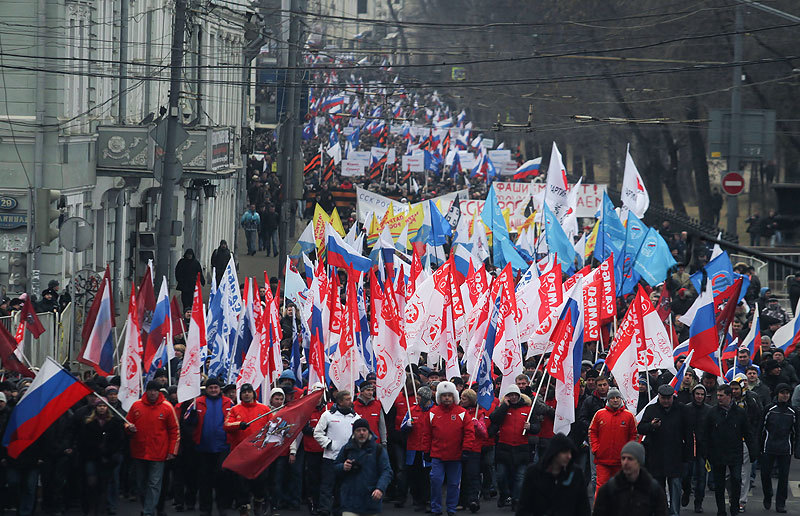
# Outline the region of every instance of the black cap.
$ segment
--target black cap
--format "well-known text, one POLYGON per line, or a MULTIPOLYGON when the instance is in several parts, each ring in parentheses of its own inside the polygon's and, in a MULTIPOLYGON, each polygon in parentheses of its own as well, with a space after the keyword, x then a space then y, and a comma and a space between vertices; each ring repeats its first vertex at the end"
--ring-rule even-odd
POLYGON ((236 385, 232 383, 224 386, 223 391, 235 390, 236 389, 236 385))
POLYGON ((218 379, 214 377, 213 377, 206 379, 205 386, 207 388, 214 385, 219 386, 220 386, 220 383, 218 379))
POLYGON ((369 430, 369 424, 366 419, 362 418, 358 418, 353 424, 352 429, 354 433, 357 428, 365 428, 369 430))
POLYGON ((667 384, 664 384, 658 387, 658 394, 662 396, 673 396, 675 392, 673 387, 667 384))
POLYGON ((155 372, 154 376, 154 380, 155 378, 168 377, 168 373, 166 369, 162 368, 160 368, 155 372))
POLYGON ((781 383, 776 386, 775 392, 776 394, 781 392, 784 391, 792 392, 792 389, 790 385, 785 383, 781 383))
POLYGON ((243 383, 240 389, 240 392, 248 391, 252 392, 256 392, 255 391, 253 387, 252 384, 248 383, 243 383))

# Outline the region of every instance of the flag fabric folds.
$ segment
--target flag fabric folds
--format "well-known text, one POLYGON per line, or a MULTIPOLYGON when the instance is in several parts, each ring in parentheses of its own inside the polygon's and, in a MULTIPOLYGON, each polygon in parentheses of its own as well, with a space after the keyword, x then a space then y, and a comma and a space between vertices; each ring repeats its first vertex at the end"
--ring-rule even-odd
POLYGON ((200 395, 202 354, 207 345, 206 338, 206 329, 205 310, 202 297, 202 288, 198 274, 194 294, 188 334, 186 340, 186 347, 177 387, 178 401, 182 403, 200 395))
POLYGON ((114 323, 114 315, 111 309, 111 288, 110 281, 104 277, 99 295, 100 301, 90 333, 79 356, 78 361, 94 368, 97 373, 103 376, 108 376, 112 374, 114 366, 114 359, 115 345, 113 329, 114 323))
POLYGON ((84 397, 90 395, 92 391, 63 368, 52 357, 48 357, 31 384, 10 415, 2 442, 11 458, 15 458, 38 439, 58 418, 84 397))
POLYGON ((130 408, 142 395, 142 386, 140 380, 142 373, 142 342, 135 287, 132 285, 126 326, 125 331, 124 345, 120 363, 120 388, 118 396, 123 409, 127 412, 130 408))

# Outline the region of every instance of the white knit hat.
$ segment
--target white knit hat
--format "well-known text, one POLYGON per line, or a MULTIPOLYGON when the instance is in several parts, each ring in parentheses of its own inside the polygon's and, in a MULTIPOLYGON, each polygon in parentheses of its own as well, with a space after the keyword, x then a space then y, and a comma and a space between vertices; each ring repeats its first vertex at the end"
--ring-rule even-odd
POLYGON ((441 403, 440 398, 442 394, 449 393, 453 394, 454 398, 454 404, 460 404, 460 397, 458 392, 455 386, 452 382, 448 381, 443 381, 438 384, 436 391, 436 402, 438 406, 441 403))

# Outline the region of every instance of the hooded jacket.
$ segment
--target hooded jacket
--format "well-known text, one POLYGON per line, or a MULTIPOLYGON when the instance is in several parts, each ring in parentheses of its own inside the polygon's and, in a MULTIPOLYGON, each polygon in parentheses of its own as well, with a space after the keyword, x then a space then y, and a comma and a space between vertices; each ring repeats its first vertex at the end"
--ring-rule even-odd
POLYGON ((323 454, 323 458, 332 460, 336 459, 341 449, 348 441, 352 434, 352 425, 361 416, 351 409, 347 410, 340 409, 336 404, 330 409, 321 414, 319 421, 314 430, 314 438, 324 450, 323 454))
POLYGON ((527 467, 517 508, 516 516, 530 516, 534 515, 549 516, 588 516, 590 512, 588 497, 586 496, 585 481, 581 470, 574 465, 574 460, 577 455, 577 451, 571 439, 559 433, 554 435, 539 463, 527 467), (546 470, 557 454, 568 450, 572 452, 572 459, 564 470, 556 477, 546 470))
POLYGON ((337 455, 334 464, 334 468, 340 480, 340 502, 342 511, 358 514, 375 514, 381 512, 382 505, 381 500, 373 500, 371 495, 375 488, 385 493, 393 474, 386 449, 375 441, 374 435, 370 435, 366 443, 360 446, 354 438, 350 438, 337 455), (344 471, 344 462, 349 459, 354 462, 354 467, 349 471, 344 471))
POLYGON ((785 456, 793 454, 796 458, 800 458, 800 449, 798 449, 798 438, 800 438, 800 414, 787 403, 778 402, 770 406, 766 411, 764 416, 760 438, 762 452, 774 455, 785 456))
POLYGON ((626 443, 638 439, 635 416, 623 406, 615 410, 607 407, 598 411, 593 418, 589 428, 589 440, 594 459, 596 464, 615 466, 620 464, 620 454, 623 447, 626 443))
POLYGON ((160 393, 155 403, 149 403, 146 393, 142 398, 134 403, 127 415, 127 421, 136 426, 136 431, 131 434, 130 445, 131 458, 157 462, 165 461, 169 454, 177 455, 179 446, 180 434, 177 417, 173 407, 160 393))

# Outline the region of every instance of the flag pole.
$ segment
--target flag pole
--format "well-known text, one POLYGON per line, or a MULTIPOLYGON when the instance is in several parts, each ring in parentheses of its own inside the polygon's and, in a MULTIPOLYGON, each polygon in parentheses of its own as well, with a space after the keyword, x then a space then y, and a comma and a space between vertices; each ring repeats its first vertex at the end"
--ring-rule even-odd
POLYGON ((247 423, 249 425, 275 412, 276 412, 284 407, 286 405, 282 405, 278 407, 256 417, 247 423))
POLYGON ((414 394, 415 400, 417 397, 417 391, 414 379, 413 372, 410 361, 409 360, 408 367, 409 374, 412 380, 412 387, 414 394))
MULTIPOLYGON (((542 385, 544 381, 545 376, 547 376, 547 385, 545 388, 545 396, 546 398, 546 393, 549 388, 550 382, 552 378, 549 374, 543 374, 542 378, 539 383, 537 390, 531 402, 531 408, 529 411, 526 423, 529 423, 532 415, 534 411, 536 401, 539 396, 542 385)), ((523 429, 523 434, 524 436, 528 430, 523 429)))
POLYGON ((113 406, 109 403, 105 397, 101 396, 95 392, 92 392, 97 398, 107 406, 108 406, 111 411, 116 415, 122 419, 127 425, 128 423, 126 417, 113 406))

